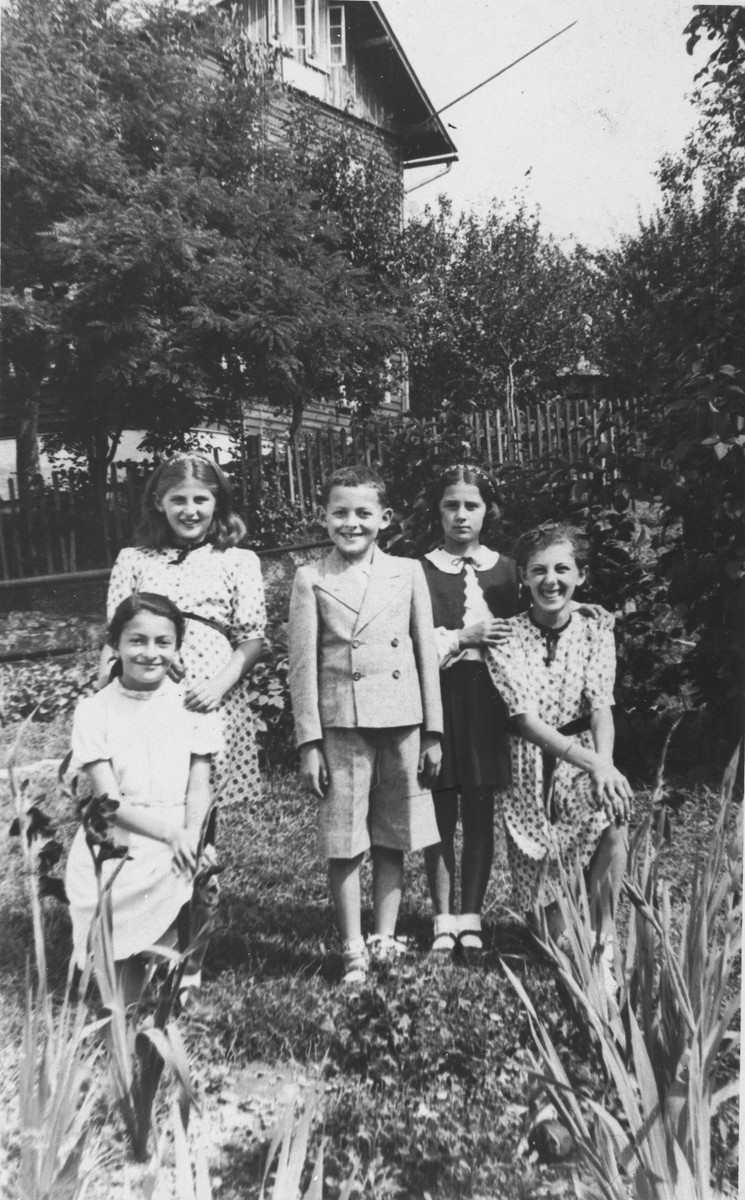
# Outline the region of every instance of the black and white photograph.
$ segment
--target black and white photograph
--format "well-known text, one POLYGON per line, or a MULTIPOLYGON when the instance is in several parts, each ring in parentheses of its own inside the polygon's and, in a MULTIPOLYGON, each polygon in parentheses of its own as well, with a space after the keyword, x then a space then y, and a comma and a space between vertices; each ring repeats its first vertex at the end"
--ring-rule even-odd
POLYGON ((42 1200, 737 1200, 739 1183, 745 669, 745 6, 649 0, 1 0, 0 472, 0 1198, 42 1200))

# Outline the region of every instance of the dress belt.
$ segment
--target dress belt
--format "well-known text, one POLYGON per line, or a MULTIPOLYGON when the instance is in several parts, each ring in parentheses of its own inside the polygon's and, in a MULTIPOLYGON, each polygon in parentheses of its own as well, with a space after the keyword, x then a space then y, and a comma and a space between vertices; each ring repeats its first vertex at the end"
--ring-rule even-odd
POLYGON ((187 619, 197 621, 214 629, 228 639, 228 627, 222 624, 216 620, 199 614, 195 614, 190 612, 182 611, 182 616, 187 619))

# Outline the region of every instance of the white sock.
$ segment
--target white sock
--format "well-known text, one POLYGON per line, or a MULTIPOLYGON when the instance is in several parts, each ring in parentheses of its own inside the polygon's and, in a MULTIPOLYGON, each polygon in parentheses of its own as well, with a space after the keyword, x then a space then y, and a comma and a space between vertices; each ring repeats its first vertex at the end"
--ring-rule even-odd
POLYGON ((461 934, 469 932, 481 932, 481 917, 480 913, 462 913, 457 917, 458 926, 458 930, 461 934))
POLYGON ((451 913, 435 914, 434 923, 434 938, 444 934, 451 934, 456 937, 458 933, 458 919, 456 915, 451 913))

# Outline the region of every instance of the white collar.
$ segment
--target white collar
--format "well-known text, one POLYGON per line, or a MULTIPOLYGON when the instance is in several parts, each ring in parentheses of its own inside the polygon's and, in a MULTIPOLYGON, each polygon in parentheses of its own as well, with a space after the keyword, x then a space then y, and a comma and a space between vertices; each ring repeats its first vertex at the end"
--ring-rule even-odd
MULTIPOLYGON (((453 555, 440 547, 424 555, 426 559, 431 562, 438 569, 450 574, 459 574, 463 569, 462 557, 453 555)), ((473 559, 473 563, 467 565, 473 565, 476 571, 483 571, 493 568, 499 560, 499 553, 484 546, 480 546, 475 554, 468 556, 473 559)))

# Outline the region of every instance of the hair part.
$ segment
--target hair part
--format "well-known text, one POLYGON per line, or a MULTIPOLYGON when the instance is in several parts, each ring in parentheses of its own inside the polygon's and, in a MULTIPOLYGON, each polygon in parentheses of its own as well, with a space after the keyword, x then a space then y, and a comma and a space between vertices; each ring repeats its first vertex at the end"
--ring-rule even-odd
MULTIPOLYGON (((185 632, 186 619, 176 605, 167 597, 157 593, 135 592, 126 597, 119 604, 113 614, 108 626, 107 641, 110 646, 116 648, 128 624, 143 612, 167 619, 173 624, 176 637, 176 647, 181 648, 185 632)), ((121 661, 119 660, 112 669, 111 678, 121 673, 121 661)))
POLYGON ((237 545, 246 535, 246 525, 232 509, 232 490, 228 478, 216 462, 206 454, 199 452, 184 452, 162 461, 149 478, 142 498, 141 519, 135 538, 136 544, 158 550, 172 544, 172 531, 166 516, 157 506, 167 492, 192 479, 210 491, 217 499, 214 515, 205 540, 221 550, 237 545))
POLYGON ((429 506, 432 522, 440 522, 440 504, 448 487, 461 483, 476 487, 487 509, 487 515, 496 520, 500 518, 503 507, 503 501, 498 484, 492 475, 473 462, 454 463, 445 468, 432 487, 429 506))
POLYGON ((584 533, 568 523, 551 521, 543 524, 523 534, 516 544, 513 553, 519 567, 525 571, 531 559, 551 546, 565 543, 570 546, 578 569, 583 572, 588 568, 590 556, 590 542, 584 533))
POLYGON ((362 465, 353 465, 340 468, 332 472, 323 481, 320 491, 320 502, 323 509, 328 506, 331 490, 335 487, 368 487, 375 491, 379 502, 382 508, 389 508, 389 503, 386 484, 381 475, 372 468, 362 465))

